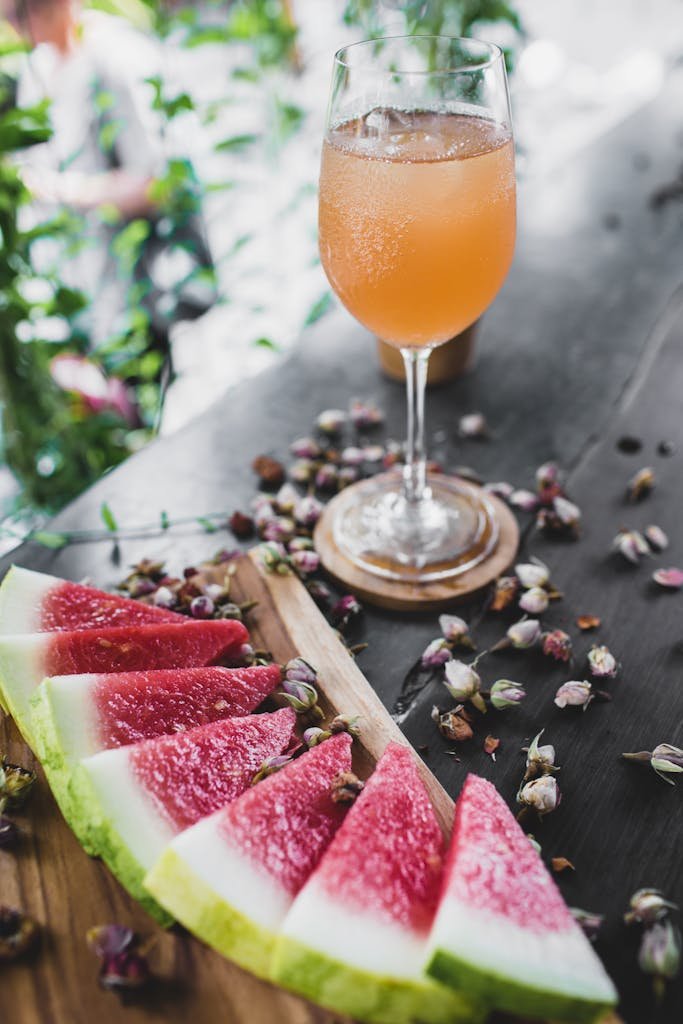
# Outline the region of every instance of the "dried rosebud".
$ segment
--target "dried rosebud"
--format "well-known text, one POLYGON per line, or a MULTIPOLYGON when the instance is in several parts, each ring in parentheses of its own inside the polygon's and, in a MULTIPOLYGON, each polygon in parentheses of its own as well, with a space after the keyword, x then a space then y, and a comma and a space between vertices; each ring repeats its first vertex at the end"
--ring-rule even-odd
POLYGON ((328 730, 321 729, 320 727, 310 727, 303 732, 303 741, 309 749, 318 745, 331 737, 332 733, 328 730))
POLYGON ((456 742, 462 742, 471 739, 474 734, 470 724, 464 714, 464 707, 460 705, 453 710, 442 713, 438 707, 434 706, 431 713, 431 718, 436 724, 441 734, 447 739, 456 742))
POLYGON ((672 980, 678 975, 681 964, 681 938, 678 930, 669 919, 656 923, 644 931, 638 956, 638 962, 642 971, 653 976, 653 984, 656 997, 660 1000, 664 993, 666 982, 672 980))
POLYGON ((493 707, 497 710, 501 710, 512 707, 517 707, 526 696, 526 691, 518 684, 510 680, 498 680, 491 685, 490 694, 490 701, 493 707))
POLYGON ((328 492, 337 490, 339 482, 339 472, 336 466, 329 463, 321 465, 315 475, 315 488, 321 491, 328 492))
POLYGON ((241 665, 251 665, 255 663, 256 659, 255 651, 252 645, 248 643, 243 643, 238 650, 237 663, 241 665))
POLYGON ((292 759, 290 755, 282 754, 272 756, 265 759, 257 773, 252 777, 251 786, 255 785, 270 775, 274 774, 290 763, 292 759))
POLYGON ((101 958, 118 954, 129 948, 134 941, 136 935, 130 928, 117 924, 109 924, 91 927, 86 934, 86 941, 91 951, 101 958))
POLYGON ((311 580, 306 582, 306 588, 316 604, 324 606, 331 600, 332 595, 328 586, 320 581, 316 580, 311 580))
POLYGON ((669 568, 665 569, 659 569, 653 573, 652 579, 657 584, 667 589, 678 590, 683 586, 683 570, 676 568, 669 568))
POLYGON ((562 708, 569 706, 581 707, 585 711, 594 698, 593 688, 591 682, 585 681, 567 681, 558 688, 554 701, 557 707, 562 708))
POLYGON ((319 414, 316 423, 317 428, 324 433, 330 435, 336 435, 342 430, 347 420, 345 411, 334 409, 328 409, 319 414))
POLYGON ((473 643, 469 634, 469 625, 461 618, 454 615, 443 614, 439 618, 438 622, 443 636, 451 645, 473 648, 473 643))
POLYGON ((299 551, 313 551, 315 550, 312 538, 301 536, 296 536, 288 543, 287 547, 290 554, 299 551))
POLYGON ((104 988, 110 990, 130 990, 142 987, 149 980, 149 970, 147 959, 139 953, 127 951, 121 953, 107 956, 103 958, 99 976, 100 985, 104 988))
POLYGON ((550 578, 550 572, 548 568, 544 563, 537 559, 533 559, 531 563, 520 563, 515 566, 515 573, 522 587, 526 589, 542 588, 546 586, 550 578))
POLYGON ((677 905, 665 899, 663 894, 660 890, 652 888, 643 888, 636 891, 632 896, 629 902, 630 910, 625 913, 624 920, 626 924, 637 922, 648 927, 667 916, 669 911, 678 909, 677 905))
POLYGON ((669 546, 669 540, 665 532, 658 525, 648 525, 643 532, 646 539, 651 548, 656 551, 663 551, 669 546))
POLYGON ((263 484, 268 487, 274 487, 278 486, 283 482, 285 475, 284 468, 280 462, 268 455, 262 455, 256 457, 252 462, 252 469, 256 473, 263 484))
POLYGON ((384 415, 380 409, 374 404, 355 399, 350 402, 350 417, 353 424, 357 429, 363 429, 381 424, 384 420, 384 415))
POLYGON ((309 495, 301 499, 294 508, 294 515, 296 522, 302 526, 310 528, 316 524, 324 508, 323 504, 313 496, 309 495))
POLYGON ((316 459, 320 458, 322 451, 320 446, 313 438, 307 437, 301 437, 290 444, 290 451, 296 458, 303 459, 316 459))
POLYGON ((338 486, 340 490, 356 482, 360 478, 359 470, 355 467, 347 465, 341 468, 338 473, 338 486))
POLYGON ((523 618, 511 626, 507 629, 506 637, 514 648, 519 649, 528 649, 535 645, 539 641, 542 632, 540 624, 537 619, 527 619, 523 618))
POLYGON ((482 439, 489 436, 488 426, 484 415, 479 412, 475 412, 462 416, 459 420, 458 427, 458 431, 461 437, 471 439, 482 439))
POLYGON ((134 575, 146 576, 151 578, 156 579, 162 575, 164 570, 164 562, 162 561, 144 558, 131 566, 134 575))
POLYGON ((655 485, 655 474, 651 467, 642 467, 629 481, 627 487, 627 499, 631 502, 636 502, 641 500, 651 492, 655 485))
POLYGON ((248 539, 253 535, 255 526, 254 521, 250 516, 244 514, 239 511, 235 511, 231 516, 229 520, 229 528, 237 539, 248 539))
POLYGON ((384 458, 385 450, 382 445, 367 445, 363 447, 363 453, 365 462, 374 463, 379 462, 384 458))
POLYGON ((19 841, 21 834, 19 829, 13 821, 6 817, 0 815, 0 849, 10 847, 14 845, 19 841))
POLYGON ((484 485, 484 490, 488 493, 492 494, 504 500, 509 500, 514 492, 514 487, 506 481, 496 481, 484 485))
POLYGON ((570 911, 575 920, 579 925, 588 939, 592 942, 596 939, 600 928, 604 920, 604 915, 590 912, 577 908, 571 907, 570 911))
POLYGON ((333 734, 342 733, 347 733, 354 737, 360 736, 359 716, 353 716, 346 714, 338 714, 331 722, 329 728, 333 734))
POLYGON ((524 781, 537 777, 541 775, 551 774, 559 770, 555 765, 555 750, 553 746, 549 744, 543 745, 538 744, 544 730, 541 730, 534 738, 529 747, 525 750, 527 755, 524 781))
POLYGON ((176 607, 177 603, 177 598, 171 589, 166 586, 161 586, 156 590, 152 599, 152 603, 158 607, 169 609, 176 607))
POLYGON ((442 665, 451 660, 452 656, 450 647, 447 641, 443 637, 439 637, 430 642, 421 655, 421 666, 425 669, 437 667, 442 665))
POLYGON ((595 677, 616 677, 618 670, 618 665, 616 660, 606 645, 594 645, 588 654, 588 661, 591 675, 595 677))
POLYGON ((303 575, 315 573, 320 568, 320 556, 314 551, 299 550, 293 552, 290 557, 290 562, 297 572, 303 575))
POLYGON ((558 494, 552 498, 550 507, 541 509, 537 516, 537 528, 550 533, 566 534, 577 538, 580 531, 581 517, 581 511, 577 505, 562 495, 558 494))
POLYGON ((350 466, 359 466, 363 464, 365 460, 364 452, 361 448, 354 446, 350 446, 343 449, 341 453, 341 462, 350 466))
POLYGON ((551 775, 544 775, 539 778, 532 780, 523 785, 517 797, 517 801, 525 807, 532 809, 541 817, 555 810, 561 801, 561 795, 556 781, 551 775))
POLYGON ((459 660, 451 660, 445 664, 445 672, 444 685, 452 697, 459 702, 469 701, 482 712, 486 712, 486 705, 480 692, 481 686, 481 679, 478 673, 472 667, 459 660))
POLYGON ((296 526, 294 522, 291 518, 284 516, 274 516, 267 519, 260 524, 259 532, 264 541, 272 541, 284 544, 288 542, 294 537, 296 526))
POLYGON ((215 605, 212 599, 206 595, 201 595, 194 598, 190 604, 190 613, 193 618, 198 619, 208 619, 213 616, 215 609, 215 605))
MULTIPOLYGON (((300 497, 298 490, 290 482, 285 482, 276 493, 274 504, 279 512, 289 516, 293 511, 300 497)), ((270 516, 265 517, 270 519, 270 516)))
POLYGON ((342 628, 352 619, 360 615, 362 611, 362 607, 360 603, 354 595, 348 594, 339 599, 332 608, 331 613, 331 618, 334 624, 342 628))
POLYGON ((289 477, 294 483, 303 484, 309 483, 314 477, 318 467, 315 461, 308 459, 299 459, 290 465, 288 472, 289 477))
POLYGON ((291 571, 289 564, 289 557, 285 548, 281 543, 271 541, 262 543, 258 547, 258 553, 262 564, 267 571, 282 575, 288 575, 291 571))
POLYGON ((6 810, 16 810, 21 808, 30 796, 37 778, 35 772, 18 765, 12 764, 2 759, 0 766, 0 815, 6 810))
POLYGON ((304 714, 314 711, 322 718, 322 713, 317 705, 318 699, 318 693, 314 686, 308 683, 294 680, 285 676, 282 684, 284 692, 281 694, 292 709, 298 714, 304 714))
POLYGON ((0 963, 14 960, 31 951, 36 945, 39 935, 39 927, 37 923, 26 915, 18 911, 5 906, 0 906, 0 963))
POLYGON ((519 601, 519 607, 525 612, 536 615, 542 614, 547 609, 549 602, 549 597, 547 591, 541 587, 532 587, 524 592, 519 601))
POLYGON ((556 629, 542 634, 542 648, 545 655, 553 657, 555 660, 567 662, 570 659, 572 651, 572 644, 570 636, 564 631, 560 629, 556 629))
POLYGON ((151 579, 147 577, 138 577, 134 576, 129 578, 127 588, 129 595, 133 598, 140 598, 154 593, 157 589, 157 584, 151 579))
POLYGON ((510 605, 514 599, 519 588, 519 582, 516 577, 508 576, 504 576, 497 579, 495 583, 495 588, 489 610, 497 612, 502 611, 510 605))
POLYGON ((642 534, 635 530, 629 530, 621 529, 612 542, 612 547, 628 561, 637 565, 641 556, 650 554, 650 548, 642 534))
POLYGON ((551 488, 560 483, 561 473, 558 464, 552 461, 549 461, 539 466, 535 472, 535 480, 537 488, 540 492, 546 491, 551 488))
POLYGON ((333 780, 331 790, 332 799, 334 803, 351 804, 362 791, 364 787, 364 783, 352 772, 339 772, 333 780))
POLYGON ((289 661, 283 668, 283 677, 288 680, 294 683, 304 683, 312 686, 316 686, 318 678, 316 670, 306 661, 302 658, 297 656, 289 661))
POLYGON ((219 607, 218 617, 224 619, 230 619, 242 621, 243 615, 241 608, 235 602, 226 602, 219 607))
POLYGON ((509 497, 509 502, 512 506, 521 510, 531 512, 537 510, 539 502, 537 495, 528 490, 522 489, 516 489, 509 497))

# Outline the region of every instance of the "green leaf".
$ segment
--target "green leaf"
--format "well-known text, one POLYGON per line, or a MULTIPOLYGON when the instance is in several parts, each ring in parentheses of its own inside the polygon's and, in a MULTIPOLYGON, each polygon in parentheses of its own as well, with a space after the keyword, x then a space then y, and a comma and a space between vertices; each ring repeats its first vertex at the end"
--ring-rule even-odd
POLYGON ((102 502, 100 509, 100 516, 105 526, 108 531, 114 533, 118 531, 118 527, 117 522, 107 502, 102 502))
POLYGON ((57 550, 62 548, 69 543, 69 539, 67 535, 62 533, 38 530, 29 534, 28 540, 34 542, 51 549, 57 550))
POLYGON ((330 291, 326 291, 311 307, 304 322, 304 326, 310 326, 319 320, 333 305, 333 299, 330 291))
POLYGON ((213 533, 217 532, 217 526, 210 520, 205 517, 198 517, 197 520, 198 524, 202 526, 203 530, 207 533, 213 533))
POLYGON ((282 347, 272 340, 266 337, 260 337, 252 341, 252 346, 256 348, 261 348, 275 352, 280 352, 282 347))
POLYGON ((217 152, 239 152, 258 141, 259 136, 252 133, 246 133, 229 137, 216 144, 213 149, 217 152))
POLYGON ((170 522, 168 514, 165 510, 162 510, 160 517, 160 525, 162 530, 167 530, 170 526, 170 522))

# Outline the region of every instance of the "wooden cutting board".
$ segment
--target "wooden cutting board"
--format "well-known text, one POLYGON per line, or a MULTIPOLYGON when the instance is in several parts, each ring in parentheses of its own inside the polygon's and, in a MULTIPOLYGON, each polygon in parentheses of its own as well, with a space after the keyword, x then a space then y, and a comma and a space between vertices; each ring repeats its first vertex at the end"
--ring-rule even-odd
MULTIPOLYGON (((165 932, 132 900, 100 862, 87 857, 64 822, 38 766, 39 785, 18 822, 25 835, 16 852, 0 850, 0 904, 24 910, 42 925, 42 942, 31 958, 2 968, 2 1004, 15 1024, 141 1024, 158 1021, 172 1024, 280 1024, 348 1024, 346 1019, 325 1011, 247 974, 177 927, 165 932), (155 978, 147 988, 124 1001, 98 987, 98 960, 88 951, 84 937, 90 926, 112 922, 126 924, 153 944, 148 958, 155 978)), ((266 575, 253 556, 237 560, 231 586, 235 601, 258 600, 247 619, 255 647, 266 649, 281 663, 300 653, 319 671, 320 704, 327 715, 346 713, 360 716, 361 737, 355 744, 354 769, 365 777, 390 740, 408 744, 342 643, 296 577, 266 575)), ((450 830, 454 803, 416 754, 417 763, 445 833, 450 830)), ((10 719, 0 720, 0 750, 13 762, 31 766, 35 761, 10 719)), ((226 568, 213 568, 213 578, 222 580, 226 568)))

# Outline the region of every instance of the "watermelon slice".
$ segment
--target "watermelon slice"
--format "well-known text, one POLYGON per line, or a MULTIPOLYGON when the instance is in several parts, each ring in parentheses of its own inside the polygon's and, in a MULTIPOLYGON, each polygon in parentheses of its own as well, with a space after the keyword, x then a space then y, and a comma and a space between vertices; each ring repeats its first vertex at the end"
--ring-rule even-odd
MULTIPOLYGON (((247 714, 255 709, 281 681, 281 671, 278 665, 231 669, 216 667, 162 670, 142 672, 63 676, 44 680, 31 699, 31 726, 37 754, 42 764, 54 795, 66 819, 77 823, 79 761, 96 753, 162 735, 178 732, 224 718, 247 714)), ((86 849, 91 852, 88 834, 81 830, 77 834, 86 849)))
POLYGON ((429 974, 440 980, 479 995, 495 1008, 522 1015, 570 1021, 595 1021, 617 1002, 617 993, 586 937, 574 919, 543 862, 492 783, 469 774, 457 803, 454 830, 446 871, 443 896, 430 939, 429 974))
POLYGON ((142 886, 144 876, 161 854, 164 848, 176 835, 233 800, 248 788, 265 759, 282 753, 292 741, 296 715, 291 709, 281 709, 276 712, 222 720, 184 732, 102 752, 81 761, 84 779, 89 785, 79 808, 80 820, 87 820, 98 852, 125 888, 152 913, 160 917, 157 905, 142 886))
POLYGON ((17 566, 12 566, 5 576, 0 587, 0 635, 13 635, 42 632, 69 631, 116 626, 133 626, 157 622, 185 622, 183 615, 103 591, 17 566))
POLYGON ((338 772, 351 770, 350 737, 343 734, 331 738, 301 756, 278 773, 263 780, 223 810, 178 836, 165 851, 144 882, 160 903, 195 934, 245 968, 262 977, 267 977, 276 933, 296 895, 324 851, 343 818, 344 810, 331 796, 332 781, 338 772))
POLYGON ((32 740, 29 712, 29 698, 44 677, 70 674, 120 672, 139 670, 205 666, 235 654, 248 638, 246 627, 234 620, 183 621, 179 624, 162 622, 158 624, 0 637, 0 683, 5 706, 31 746, 32 740))
POLYGON ((401 744, 390 744, 319 865, 298 896, 286 917, 276 946, 270 975, 276 982, 338 1012, 359 1020, 397 1024, 416 1020, 448 1024, 481 1019, 482 1014, 473 1003, 426 978, 422 972, 428 936, 436 908, 442 873, 443 837, 426 792, 420 780, 412 752, 401 744))

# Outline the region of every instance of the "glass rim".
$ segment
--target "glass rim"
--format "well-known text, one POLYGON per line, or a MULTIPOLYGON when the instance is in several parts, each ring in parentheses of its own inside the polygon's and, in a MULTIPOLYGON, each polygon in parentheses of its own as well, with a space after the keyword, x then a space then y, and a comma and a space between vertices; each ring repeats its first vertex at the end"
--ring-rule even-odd
POLYGON ((364 70, 368 72, 398 75, 436 76, 441 75, 471 74, 493 66, 504 59, 503 51, 497 44, 471 37, 452 36, 429 33, 416 33, 414 34, 401 34, 364 39, 346 45, 337 50, 334 55, 335 64, 348 70, 364 70), (376 43, 415 39, 436 40, 464 43, 470 46, 480 47, 490 56, 479 64, 463 64, 452 67, 421 70, 404 70, 400 68, 382 69, 374 68, 370 65, 361 65, 347 61, 345 57, 350 51, 376 43))

